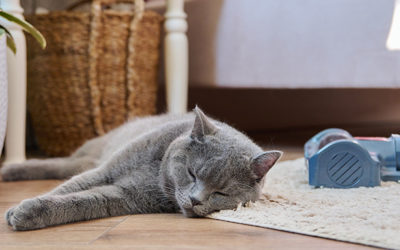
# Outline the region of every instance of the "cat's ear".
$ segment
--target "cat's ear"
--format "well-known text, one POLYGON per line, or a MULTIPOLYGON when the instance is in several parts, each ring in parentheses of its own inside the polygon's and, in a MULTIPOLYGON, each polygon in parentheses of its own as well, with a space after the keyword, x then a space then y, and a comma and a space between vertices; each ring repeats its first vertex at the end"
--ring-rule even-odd
POLYGON ((251 167, 256 177, 257 181, 260 181, 280 158, 283 153, 284 152, 273 150, 275 151, 267 151, 260 154, 253 158, 251 165, 251 167))
POLYGON ((194 110, 195 115, 195 119, 193 128, 191 134, 191 138, 196 139, 200 141, 203 141, 204 136, 208 135, 212 135, 216 133, 218 129, 202 111, 201 109, 196 106, 194 110))

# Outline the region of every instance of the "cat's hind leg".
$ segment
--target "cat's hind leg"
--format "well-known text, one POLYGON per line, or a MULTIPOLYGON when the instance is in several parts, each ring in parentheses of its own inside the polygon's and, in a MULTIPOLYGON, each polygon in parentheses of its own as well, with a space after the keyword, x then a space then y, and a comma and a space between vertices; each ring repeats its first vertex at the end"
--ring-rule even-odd
POLYGON ((28 160, 22 163, 12 164, 8 164, 4 165, 1 169, 2 180, 5 181, 30 180, 41 179, 65 179, 77 174, 81 173, 87 170, 95 167, 95 161, 92 157, 88 156, 83 156, 81 157, 68 157, 60 158, 38 159, 34 159, 28 160))
POLYGON ((2 180, 5 181, 28 180, 41 179, 65 179, 93 168, 97 166, 97 161, 100 157, 104 146, 107 141, 106 135, 100 137, 94 138, 86 142, 69 157, 41 159, 34 159, 28 160, 22 163, 14 164, 6 164, 1 169, 2 180))

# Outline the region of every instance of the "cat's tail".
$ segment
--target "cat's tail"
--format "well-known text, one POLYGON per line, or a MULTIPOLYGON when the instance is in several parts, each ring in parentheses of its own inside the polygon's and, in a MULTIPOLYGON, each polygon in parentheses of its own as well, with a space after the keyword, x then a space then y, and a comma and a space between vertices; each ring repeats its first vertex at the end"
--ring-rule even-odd
POLYGON ((6 164, 0 170, 3 182, 4 181, 31 180, 46 179, 65 179, 85 171, 94 167, 95 165, 94 160, 87 157, 74 158, 70 157, 66 157, 64 158, 36 159, 28 160, 22 163, 6 164))

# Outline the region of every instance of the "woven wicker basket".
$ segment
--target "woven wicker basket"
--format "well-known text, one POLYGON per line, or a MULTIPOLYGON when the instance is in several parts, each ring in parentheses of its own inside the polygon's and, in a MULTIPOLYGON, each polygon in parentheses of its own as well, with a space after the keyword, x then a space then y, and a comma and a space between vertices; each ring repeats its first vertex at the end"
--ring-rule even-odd
POLYGON ((105 133, 133 117, 153 114, 155 110, 157 85, 157 69, 159 58, 160 28, 162 17, 154 12, 144 11, 144 5, 143 0, 130 0, 135 3, 133 12, 115 10, 104 8, 122 0, 92 0, 90 12, 62 11, 39 15, 28 16, 27 19, 44 34, 48 42, 48 48, 43 51, 33 42, 28 41, 28 109, 31 115, 33 127, 38 145, 48 155, 57 156, 66 155, 70 153, 88 139, 105 133))

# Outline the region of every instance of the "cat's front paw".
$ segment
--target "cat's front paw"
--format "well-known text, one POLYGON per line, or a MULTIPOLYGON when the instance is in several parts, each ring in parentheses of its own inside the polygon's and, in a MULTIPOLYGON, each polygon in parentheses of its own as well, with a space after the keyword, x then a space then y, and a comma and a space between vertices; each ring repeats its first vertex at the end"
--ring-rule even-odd
POLYGON ((38 199, 29 199, 21 202, 18 206, 11 208, 7 211, 5 216, 8 223, 8 225, 12 226, 13 230, 19 231, 37 229, 41 228, 46 227, 46 225, 43 219, 44 218, 45 208, 41 204, 38 199))
POLYGON ((6 211, 5 218, 9 226, 13 226, 12 225, 10 221, 11 218, 14 212, 15 208, 16 207, 14 207, 10 208, 7 212, 6 211))

